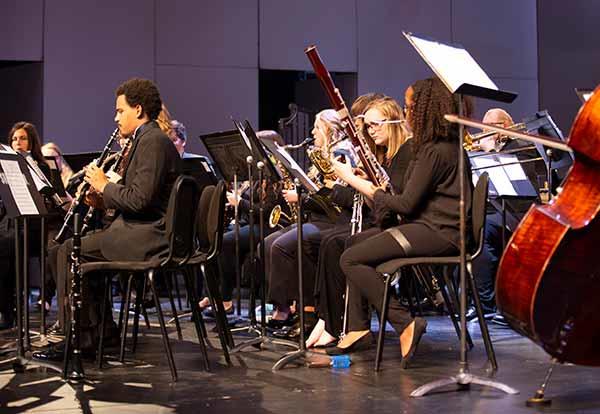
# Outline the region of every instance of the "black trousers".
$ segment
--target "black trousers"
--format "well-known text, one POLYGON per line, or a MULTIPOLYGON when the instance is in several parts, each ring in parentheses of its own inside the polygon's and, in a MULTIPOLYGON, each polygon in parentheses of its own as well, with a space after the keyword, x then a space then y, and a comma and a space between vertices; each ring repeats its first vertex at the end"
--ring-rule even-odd
MULTIPOLYGON (((235 230, 224 232, 222 250, 218 258, 220 274, 220 282, 221 294, 224 301, 231 301, 235 282, 236 273, 236 259, 237 261, 235 246, 235 230)), ((244 225, 239 227, 239 243, 240 255, 239 259, 242 263, 244 258, 250 251, 250 225, 244 225)), ((259 240, 259 226, 254 224, 254 239, 256 245, 259 240)))
MULTIPOLYGON (((297 265, 297 228, 295 224, 282 231, 274 233, 265 240, 265 259, 267 260, 269 272, 267 276, 269 284, 268 302, 278 305, 290 305, 293 301, 298 299, 299 291, 297 265)), ((316 268, 322 232, 333 227, 332 223, 317 220, 302 224, 303 236, 303 290, 305 307, 314 305, 314 292, 316 268)))
MULTIPOLYGON (((370 324, 368 304, 373 306, 380 313, 384 289, 383 280, 380 274, 375 270, 378 265, 392 259, 406 257, 447 255, 456 254, 456 247, 425 225, 416 223, 408 223, 383 231, 378 228, 372 228, 351 238, 351 246, 343 254, 340 260, 341 267, 347 278, 349 288, 349 300, 348 331, 370 330, 370 324)), ((399 335, 412 321, 412 317, 396 298, 391 298, 388 313, 388 320, 399 335)))
MULTIPOLYGON (((488 313, 495 312, 496 308, 495 299, 495 278, 501 256, 503 252, 502 235, 502 217, 500 213, 495 213, 486 215, 486 222, 484 234, 484 242, 482 252, 473 262, 473 273, 477 283, 477 287, 484 313, 488 313)), ((507 239, 512 235, 507 229, 506 234, 507 239)))
MULTIPOLYGON (((102 302, 109 299, 104 298, 104 279, 100 274, 88 272, 82 282, 81 339, 82 348, 95 348, 100 333, 101 313, 102 302)), ((71 271, 70 258, 73 246, 73 240, 69 239, 63 243, 52 248, 49 252, 49 260, 56 260, 55 266, 57 281, 57 290, 59 301, 59 321, 62 327, 66 326, 64 318, 68 318, 70 314, 69 301, 73 275, 71 271)), ((102 254, 100 248, 102 241, 105 236, 103 232, 99 231, 82 238, 81 243, 81 262, 102 261, 108 260, 102 254)), ((106 315, 108 328, 113 330, 114 326, 110 304, 106 303, 106 315)))
POLYGON ((346 277, 341 268, 339 259, 345 249, 346 241, 350 236, 350 224, 345 224, 322 232, 322 239, 320 245, 317 271, 315 283, 315 304, 317 313, 319 318, 325 321, 325 328, 328 333, 334 336, 338 336, 342 332, 344 311, 344 296, 346 285, 346 277))

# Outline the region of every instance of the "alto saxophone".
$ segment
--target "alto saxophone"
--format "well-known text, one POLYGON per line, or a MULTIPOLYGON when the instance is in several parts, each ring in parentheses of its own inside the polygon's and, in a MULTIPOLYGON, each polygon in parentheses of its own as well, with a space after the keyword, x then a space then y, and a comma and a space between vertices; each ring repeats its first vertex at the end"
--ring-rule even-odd
MULTIPOLYGON (((278 226, 285 227, 279 223, 282 217, 291 223, 297 222, 298 214, 298 209, 297 204, 286 202, 290 212, 290 216, 283 212, 281 205, 276 205, 272 210, 269 216, 269 227, 274 228, 278 226)), ((289 174, 279 161, 277 161, 276 166, 280 171, 282 178, 282 190, 295 190, 295 185, 289 174)))

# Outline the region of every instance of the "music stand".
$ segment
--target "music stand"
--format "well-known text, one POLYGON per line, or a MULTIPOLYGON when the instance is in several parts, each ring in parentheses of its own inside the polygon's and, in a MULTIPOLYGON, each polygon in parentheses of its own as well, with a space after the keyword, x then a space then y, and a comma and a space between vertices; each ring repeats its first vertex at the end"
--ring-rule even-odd
MULTIPOLYGON (((238 352, 249 346, 259 347, 266 344, 276 344, 296 347, 296 343, 286 340, 268 337, 266 330, 266 286, 264 241, 265 237, 264 230, 264 200, 262 183, 264 179, 271 182, 278 181, 282 179, 280 172, 276 169, 264 148, 262 143, 258 138, 248 120, 243 123, 233 120, 234 124, 238 130, 244 142, 248 147, 252 154, 252 158, 256 163, 257 179, 260 184, 259 223, 260 268, 261 278, 261 321, 259 325, 256 320, 254 286, 254 278, 251 278, 251 298, 249 311, 250 319, 250 325, 247 329, 251 332, 257 333, 258 337, 242 342, 231 351, 238 352)), ((250 234, 250 249, 251 261, 255 266, 256 260, 256 256, 254 252, 255 240, 254 242, 253 199, 253 195, 251 192, 250 196, 251 214, 249 215, 251 229, 250 234)))
MULTIPOLYGON (((238 181, 249 181, 253 178, 250 166, 247 161, 251 154, 248 146, 244 143, 238 130, 228 130, 199 136, 213 161, 217 174, 227 182, 233 182, 236 198, 239 197, 237 191, 238 185, 238 181)), ((236 269, 237 298, 236 307, 238 317, 241 316, 241 282, 239 240, 239 215, 237 204, 234 208, 235 225, 234 228, 235 235, 236 269)))
MULTIPOLYGON (((24 355, 29 345, 28 299, 27 288, 29 275, 28 262, 28 234, 29 228, 28 219, 32 217, 42 217, 48 214, 42 197, 37 189, 25 159, 6 146, 0 145, 0 196, 3 201, 8 218, 14 219, 15 243, 15 261, 17 324, 17 336, 16 357, 4 362, 13 361, 13 371, 17 372, 23 372, 25 366, 32 361, 24 355), (23 241, 20 236, 21 221, 23 226, 23 241)), ((60 371, 58 367, 40 362, 35 364, 60 371)))
MULTIPOLYGON (((466 95, 510 103, 516 98, 516 94, 506 91, 501 91, 497 87, 472 57, 462 46, 455 44, 443 44, 433 39, 402 32, 409 42, 452 94, 457 95, 459 102, 459 115, 463 115, 464 107, 463 96, 466 95)), ((438 388, 457 383, 459 389, 468 389, 472 383, 495 388, 510 394, 517 394, 517 390, 499 382, 476 376, 470 373, 467 358, 466 327, 466 210, 465 201, 466 197, 465 168, 465 161, 463 145, 464 127, 459 125, 459 146, 458 150, 460 185, 460 314, 461 333, 460 344, 460 360, 459 371, 457 375, 425 384, 412 392, 410 397, 420 397, 438 388)), ((479 301, 476 299, 476 308, 482 329, 482 335, 487 335, 487 340, 490 344, 486 348, 492 367, 495 368, 495 357, 479 301)), ((477 295, 476 289, 472 289, 473 295, 477 295)))

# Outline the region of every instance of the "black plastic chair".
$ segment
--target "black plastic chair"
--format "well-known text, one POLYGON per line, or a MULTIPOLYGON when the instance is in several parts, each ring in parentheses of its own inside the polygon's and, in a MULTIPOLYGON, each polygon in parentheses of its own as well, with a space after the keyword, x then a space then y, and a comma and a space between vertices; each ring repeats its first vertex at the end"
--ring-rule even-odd
MULTIPOLYGON (((472 273, 472 262, 481 252, 483 248, 489 178, 487 173, 482 173, 473 192, 472 205, 472 226, 474 250, 468 253, 466 257, 466 265, 468 276, 468 281, 474 301, 480 327, 488 356, 494 370, 498 369, 486 322, 484 319, 476 283, 472 273)), ((437 257, 412 257, 393 259, 377 266, 376 271, 382 274, 385 288, 382 300, 382 310, 380 316, 379 327, 375 364, 375 371, 379 370, 382 357, 385 331, 390 293, 390 287, 403 267, 423 265, 460 265, 460 255, 455 256, 437 257)), ((451 304, 452 300, 446 295, 444 296, 452 318, 454 311, 451 304)), ((445 279, 447 287, 451 286, 446 273, 445 279)), ((455 329, 459 329, 454 318, 455 329)))
MULTIPOLYGON (((116 272, 143 273, 149 282, 154 299, 162 334, 163 344, 167 357, 173 380, 177 382, 177 373, 173 356, 155 282, 155 276, 157 272, 164 272, 182 270, 195 251, 195 227, 198 202, 200 197, 198 188, 194 179, 188 176, 180 176, 175 182, 170 197, 166 217, 166 229, 169 242, 168 254, 166 258, 143 261, 121 261, 84 263, 81 267, 82 278, 91 272, 116 272)), ((209 370, 208 357, 204 339, 201 331, 197 331, 206 369, 209 370)), ((102 329, 98 351, 98 366, 102 365, 104 328, 102 329)), ((104 317, 107 309, 102 309, 102 327, 105 325, 104 317)), ((139 314, 139 308, 136 303, 136 314, 139 314)), ((189 295, 190 286, 186 286, 189 295)), ((138 295, 143 289, 138 291, 138 295)), ((106 304, 106 300, 102 302, 106 304)))
MULTIPOLYGON (((217 257, 221 253, 224 227, 224 216, 226 197, 225 183, 221 180, 215 187, 211 186, 205 188, 202 195, 203 200, 207 194, 212 193, 209 209, 204 208, 199 211, 197 225, 198 248, 194 255, 188 261, 185 274, 187 283, 191 284, 195 275, 193 269, 200 268, 206 283, 206 288, 211 305, 215 311, 216 323, 219 338, 226 362, 231 364, 228 347, 233 347, 233 340, 229 329, 225 310, 219 288, 217 265, 217 257)), ((193 311, 200 316, 193 319, 202 325, 197 328, 204 330, 204 326, 199 308, 199 300, 194 289, 190 297, 190 304, 193 311)), ((205 203, 202 199, 200 204, 205 203)))

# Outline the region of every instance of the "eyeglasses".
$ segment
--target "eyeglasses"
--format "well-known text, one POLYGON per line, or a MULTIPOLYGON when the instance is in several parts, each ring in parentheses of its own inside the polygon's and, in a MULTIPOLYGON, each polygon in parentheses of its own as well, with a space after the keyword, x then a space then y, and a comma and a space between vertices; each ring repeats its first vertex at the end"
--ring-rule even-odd
POLYGON ((404 120, 391 120, 383 119, 383 120, 368 122, 364 122, 364 126, 367 130, 372 129, 377 130, 381 129, 382 126, 386 124, 394 124, 399 123, 401 124, 405 122, 404 120))

